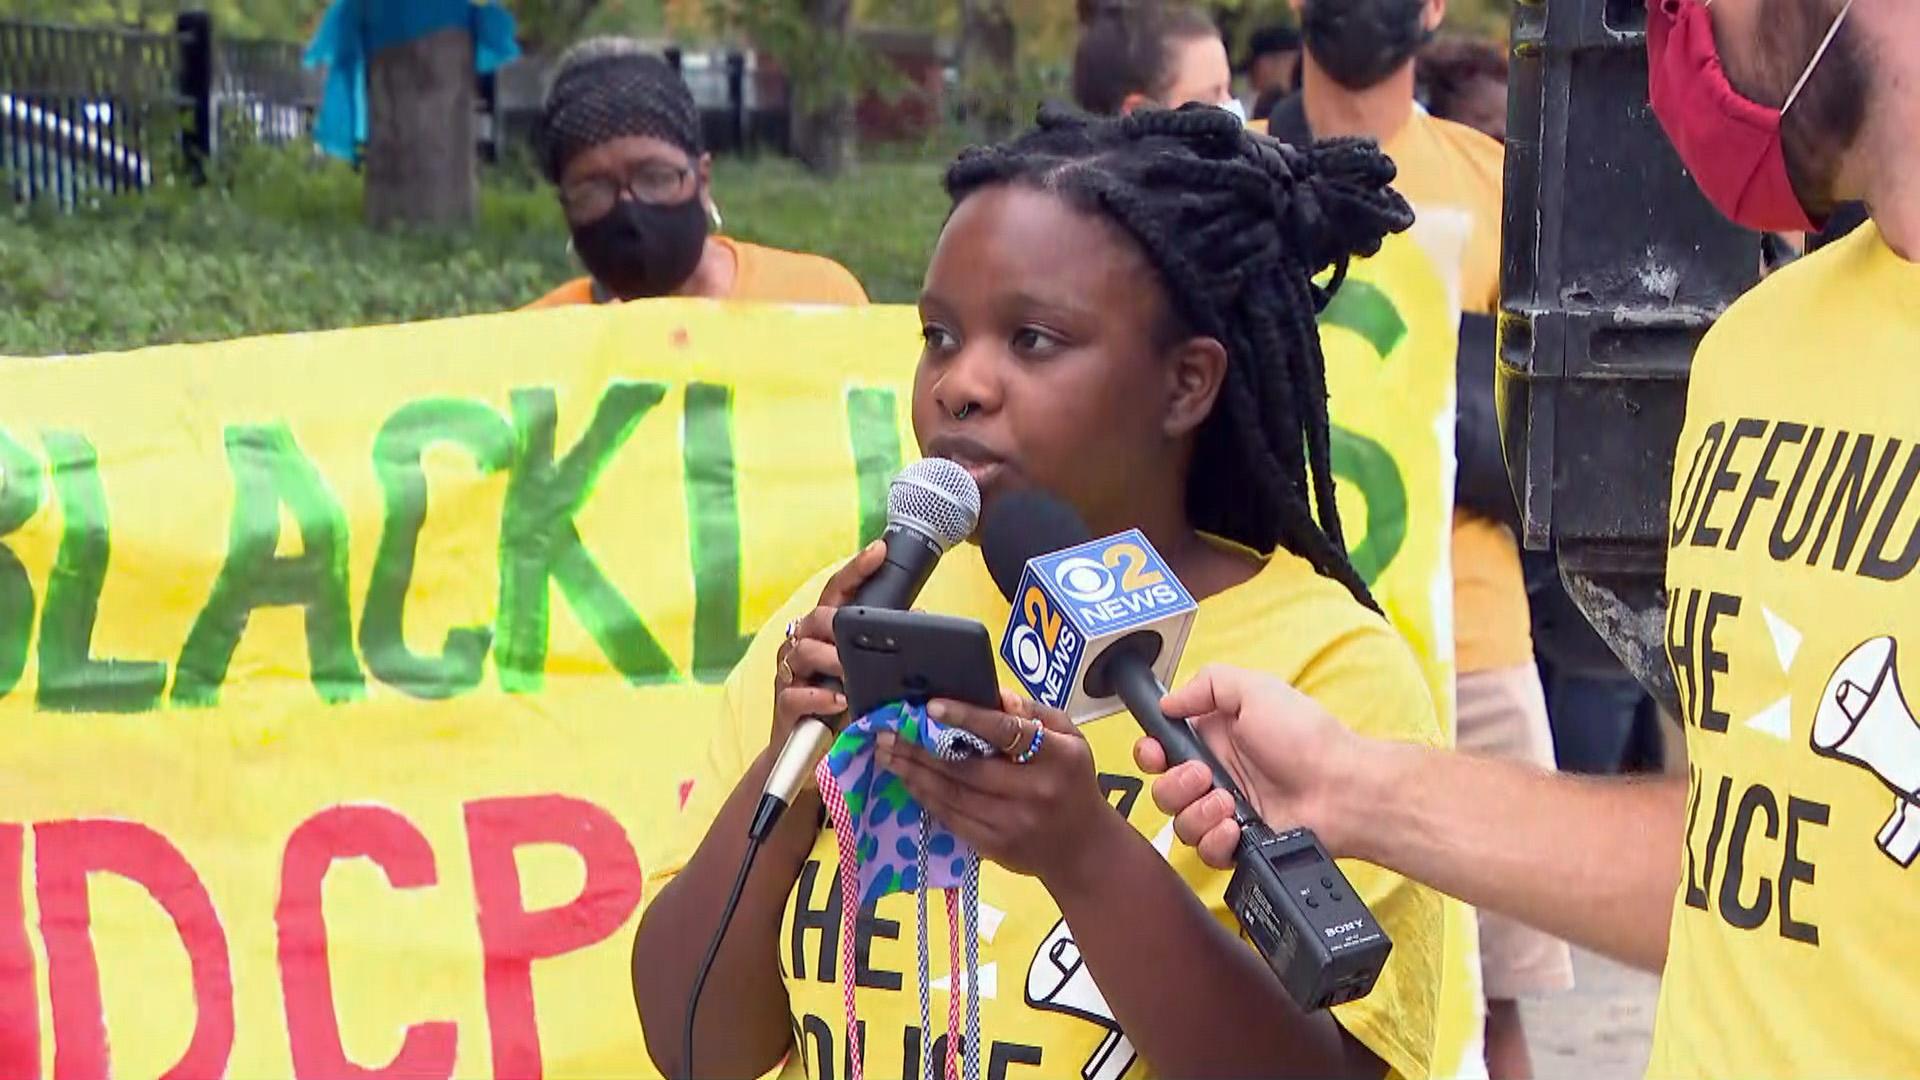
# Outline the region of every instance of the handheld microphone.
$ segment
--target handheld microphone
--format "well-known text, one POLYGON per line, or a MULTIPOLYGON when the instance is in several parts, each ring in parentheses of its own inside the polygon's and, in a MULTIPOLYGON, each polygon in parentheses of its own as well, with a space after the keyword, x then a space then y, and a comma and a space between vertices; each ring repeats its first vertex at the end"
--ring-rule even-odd
POLYGON ((1003 657, 1033 699, 1067 712, 1076 723, 1126 709, 1165 750, 1171 764, 1197 759, 1209 767, 1215 786, 1231 794, 1242 835, 1225 898, 1242 928, 1299 1007, 1313 1011, 1358 999, 1372 991, 1391 949, 1391 941, 1311 830, 1296 827, 1276 832, 1251 808, 1231 776, 1187 722, 1167 717, 1160 705, 1189 633, 1198 606, 1138 529, 1095 541, 1072 508, 1042 492, 1003 494, 982 526, 981 547, 994 581, 1014 606, 1002 648, 1003 657))
MULTIPOLYGON (((977 485, 964 468, 945 458, 926 458, 905 467, 891 482, 888 492, 888 523, 883 536, 887 556, 879 569, 861 585, 850 602, 854 605, 889 609, 910 608, 941 556, 972 534, 979 519, 981 500, 977 485)), ((752 839, 764 841, 833 741, 834 727, 819 718, 805 718, 791 732, 771 770, 748 832, 752 839)), ((842 692, 838 679, 822 678, 815 684, 842 692)))

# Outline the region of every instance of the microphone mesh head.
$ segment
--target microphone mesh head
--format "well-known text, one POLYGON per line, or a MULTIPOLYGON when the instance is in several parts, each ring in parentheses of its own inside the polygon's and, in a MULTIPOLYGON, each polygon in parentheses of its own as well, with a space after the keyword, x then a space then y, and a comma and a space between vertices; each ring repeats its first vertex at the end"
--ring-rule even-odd
POLYGON ((888 493, 888 518, 890 523, 908 526, 934 540, 945 551, 967 539, 974 532, 981 510, 981 496, 972 476, 962 467, 945 458, 926 458, 906 466, 891 482, 888 493))

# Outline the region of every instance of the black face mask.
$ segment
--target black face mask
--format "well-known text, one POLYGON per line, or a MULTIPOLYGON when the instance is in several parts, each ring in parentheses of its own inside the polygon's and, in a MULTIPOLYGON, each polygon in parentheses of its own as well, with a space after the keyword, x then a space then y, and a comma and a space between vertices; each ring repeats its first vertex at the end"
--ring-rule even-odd
POLYGON ((672 294, 690 278, 700 262, 708 234, 708 220, 702 200, 696 195, 677 205, 653 205, 622 197, 605 216, 571 230, 574 250, 594 280, 624 301, 672 294))
POLYGON ((1359 91, 1376 85, 1407 62, 1431 34, 1422 26, 1423 0, 1307 0, 1301 19, 1303 45, 1321 69, 1343 88, 1359 91))

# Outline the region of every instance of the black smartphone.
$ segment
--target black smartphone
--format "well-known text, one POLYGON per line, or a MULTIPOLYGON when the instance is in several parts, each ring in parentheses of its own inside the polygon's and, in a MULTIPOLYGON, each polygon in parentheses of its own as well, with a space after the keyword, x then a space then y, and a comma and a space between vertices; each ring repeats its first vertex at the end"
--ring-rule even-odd
POLYGON ((850 715, 860 717, 887 703, 902 701, 922 703, 937 697, 990 708, 998 707, 1000 700, 991 642, 987 629, 978 621, 928 613, 853 606, 839 608, 834 619, 835 636, 842 665, 850 715))

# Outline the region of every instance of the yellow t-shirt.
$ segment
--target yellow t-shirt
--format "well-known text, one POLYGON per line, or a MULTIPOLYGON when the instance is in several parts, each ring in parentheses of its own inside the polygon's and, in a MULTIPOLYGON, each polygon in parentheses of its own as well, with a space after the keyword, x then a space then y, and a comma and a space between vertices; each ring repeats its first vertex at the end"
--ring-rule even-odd
POLYGON ((1380 147, 1398 166, 1394 186, 1418 211, 1443 208, 1466 212, 1473 220, 1462 268, 1461 288, 1462 310, 1479 314, 1497 314, 1499 303, 1499 272, 1504 166, 1504 147, 1500 142, 1472 128, 1428 114, 1416 107, 1405 124, 1380 147))
MULTIPOLYGON (((1416 107, 1407 123, 1382 148, 1399 168, 1393 185, 1420 213, 1442 208, 1464 212, 1473 220, 1461 271, 1462 310, 1478 314, 1498 313, 1504 147, 1499 142, 1474 129, 1429 115, 1416 107)), ((1455 665, 1463 673, 1532 663, 1530 614, 1517 540, 1507 526, 1474 515, 1455 512, 1453 546, 1455 665)))
POLYGON ((1533 663, 1530 608, 1516 536, 1506 525, 1456 508, 1451 537, 1456 671, 1463 673, 1493 670, 1533 663))
MULTIPOLYGON (((734 254, 737 263, 733 289, 725 299, 777 303, 816 304, 859 306, 869 303, 863 288, 846 268, 826 257, 757 245, 724 237, 713 237, 734 254)), ((589 277, 579 277, 560 286, 525 307, 531 309, 594 303, 593 284, 589 277)))
MULTIPOLYGON (((1254 667, 1285 677, 1355 727, 1372 734, 1431 745, 1443 742, 1429 697, 1408 649, 1385 623, 1355 603, 1341 585, 1320 577, 1302 560, 1280 552, 1251 581, 1202 602, 1177 677, 1184 682, 1211 661, 1254 667)), ((987 863, 982 866, 979 958, 983 1065, 995 1076, 1084 1076, 1090 1080, 1139 1080, 1148 1075, 1078 964, 1061 959, 1077 957, 1056 905, 1038 882, 987 863)), ((1380 983, 1367 999, 1335 1008, 1340 1023, 1402 1076, 1425 1076, 1432 1056, 1444 950, 1441 899, 1436 892, 1370 865, 1343 861, 1342 868, 1395 942, 1380 983)), ((844 1006, 838 979, 837 860, 833 833, 824 829, 799 878, 781 930, 779 956, 799 1040, 786 1072, 814 1077, 844 1075, 844 1006)), ((858 1002, 869 1076, 913 1075, 918 1065, 919 1028, 914 897, 899 893, 882 899, 857 938, 858 1002)), ((825 573, 803 587, 760 633, 725 688, 728 706, 688 812, 711 815, 767 744, 775 660, 786 621, 813 606, 825 573)), ((1222 896, 1228 875, 1205 868, 1191 850, 1173 840, 1169 817, 1156 809, 1130 753, 1140 730, 1122 713, 1080 727, 1091 744, 1102 787, 1135 827, 1167 855, 1172 866, 1230 927, 1222 896)), ((971 544, 945 556, 917 602, 927 610, 978 619, 997 634, 1009 610, 971 544)), ((935 1037, 945 1033, 947 960, 945 907, 937 893, 929 905, 935 1037)), ((1018 685, 1002 666, 1002 685, 1018 685)))
POLYGON ((1920 1070, 1920 864, 1920 728, 1901 681, 1920 679, 1919 500, 1911 498, 1920 462, 1920 265, 1899 260, 1871 225, 1770 277, 1721 317, 1696 352, 1672 486, 1667 647, 1681 691, 1691 770, 1687 833, 1650 1071, 1655 1076, 1895 1076, 1920 1070))

